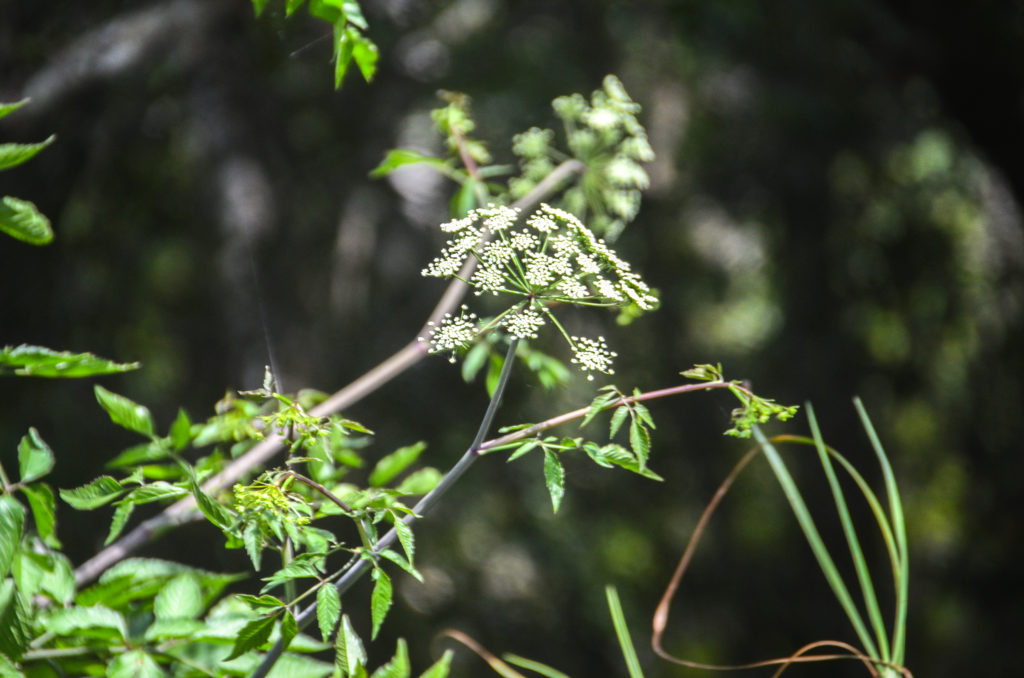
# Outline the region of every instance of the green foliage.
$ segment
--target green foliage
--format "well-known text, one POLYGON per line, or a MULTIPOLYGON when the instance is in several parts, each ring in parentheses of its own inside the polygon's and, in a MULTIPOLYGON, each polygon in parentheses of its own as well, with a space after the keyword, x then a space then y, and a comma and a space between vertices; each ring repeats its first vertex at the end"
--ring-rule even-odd
MULTIPOLYGON (((370 82, 375 74, 379 53, 377 46, 365 34, 368 24, 357 1, 353 0, 308 0, 308 10, 310 15, 331 25, 333 36, 334 85, 335 89, 339 88, 350 66, 354 62, 366 82, 370 82)), ((285 0, 285 16, 290 16, 306 2, 306 0, 285 0)), ((261 15, 268 4, 268 0, 251 0, 257 17, 261 15)))
MULTIPOLYGON (((17 239, 32 245, 45 245, 52 241, 54 236, 49 220, 30 202, 9 196, 3 196, 0 200, 0 230, 17 239)), ((0 143, 0 171, 12 168, 26 162, 55 141, 56 137, 52 135, 42 142, 32 144, 0 143)), ((28 103, 28 98, 14 103, 0 103, 0 119, 28 103)))
POLYGON ((761 397, 755 394, 738 381, 725 382, 721 365, 699 364, 681 373, 685 377, 699 381, 704 381, 716 384, 727 384, 729 389, 743 405, 732 412, 733 426, 724 434, 741 438, 749 438, 754 425, 766 423, 773 418, 779 421, 787 421, 796 415, 799 406, 786 406, 777 404, 774 400, 761 397))
POLYGON ((22 344, 16 347, 6 346, 0 349, 0 376, 16 375, 23 376, 76 378, 118 373, 140 368, 140 363, 117 363, 86 353, 59 352, 47 348, 22 344))

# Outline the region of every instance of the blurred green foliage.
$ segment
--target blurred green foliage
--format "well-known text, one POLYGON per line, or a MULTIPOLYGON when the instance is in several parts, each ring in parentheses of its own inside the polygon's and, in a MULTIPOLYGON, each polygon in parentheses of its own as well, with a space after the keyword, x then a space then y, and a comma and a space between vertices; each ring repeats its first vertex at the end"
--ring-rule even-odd
MULTIPOLYGON (((554 127, 549 101, 566 92, 589 92, 614 71, 637 101, 657 159, 645 167, 651 186, 620 247, 659 291, 663 308, 621 334, 602 328, 620 349, 616 383, 658 388, 694 362, 719 360, 785 402, 813 399, 830 441, 856 462, 870 458, 847 402, 859 393, 872 412, 904 493, 913 570, 907 662, 917 675, 1013 671, 1018 663, 1002 639, 1024 601, 1017 577, 1024 361, 1024 241, 1020 207, 1024 194, 1018 100, 1024 83, 1020 14, 996 3, 938 11, 921 3, 624 3, 611 0, 546 5, 460 0, 435 4, 369 3, 363 8, 381 55, 373 85, 351 79, 334 92, 323 21, 252 19, 252 8, 236 0, 186 0, 129 7, 110 1, 63 7, 58 20, 43 4, 6 2, 0 33, 0 100, 33 102, 0 123, 2 139, 27 144, 56 132, 60 141, 16 171, 1 174, 2 194, 30 196, 58 235, 47 249, 0 242, 0 345, 64 346, 144 364, 141 370, 103 381, 151 407, 158 431, 168 428, 179 408, 207 412, 227 387, 254 388, 261 382, 269 337, 284 390, 341 386, 409 339, 435 301, 417 275, 435 247, 431 227, 445 220, 451 195, 445 184, 411 170, 380 183, 365 177, 391 147, 412 147, 440 156, 429 118, 438 87, 472 94, 478 135, 502 164, 506 139, 533 126, 554 127)), ((369 652, 391 657, 395 634, 417 639, 452 624, 486 643, 552 664, 572 675, 624 674, 616 648, 596 654, 610 633, 602 587, 614 581, 633 630, 642 629, 702 507, 743 447, 720 437, 732 407, 725 395, 655 406, 654 444, 665 487, 566 464, 567 496, 553 518, 535 468, 483 463, 473 470, 486 494, 462 488, 418 537, 417 565, 433 587, 395 578, 397 606, 414 606, 423 616, 400 614, 369 652)), ((767 473, 751 473, 711 528, 668 641, 675 653, 717 662, 778 655, 827 632, 845 633, 842 617, 823 615, 813 562, 767 473)), ((97 416, 90 386, 18 380, 0 392, 0 455, 7 466, 27 426, 37 427, 59 460, 50 483, 73 487, 127 445, 97 416)), ((451 425, 481 401, 481 391, 437 360, 360 405, 352 416, 379 430, 385 450, 408 441, 384 425, 397 413, 446 462, 472 434, 451 425)), ((590 400, 578 385, 554 390, 514 386, 503 412, 509 421, 530 420, 590 400)), ((108 517, 62 515, 59 535, 76 564, 95 551, 107 535, 108 517)), ((198 534, 185 531, 150 546, 153 554, 191 552, 198 534)), ((794 471, 803 489, 818 477, 810 464, 794 471)), ((426 666, 427 643, 409 648, 416 666, 426 666)), ((221 571, 245 567, 236 561, 196 564, 221 571)), ((840 538, 837 525, 825 527, 824 538, 840 538)), ((641 662, 656 666, 640 641, 641 662)), ((677 675, 660 665, 646 675, 677 675)))

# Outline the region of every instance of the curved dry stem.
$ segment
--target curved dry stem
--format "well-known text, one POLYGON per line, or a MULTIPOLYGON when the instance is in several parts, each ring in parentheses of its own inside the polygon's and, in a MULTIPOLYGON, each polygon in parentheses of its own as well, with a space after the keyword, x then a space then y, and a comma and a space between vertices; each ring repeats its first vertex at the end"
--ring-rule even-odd
MULTIPOLYGON (((854 659, 862 662, 873 677, 879 678, 875 666, 886 666, 909 678, 913 678, 911 672, 905 667, 869 657, 850 644, 835 640, 820 640, 805 645, 789 656, 746 663, 726 665, 700 663, 676 657, 664 649, 662 641, 672 603, 681 581, 691 562, 701 538, 713 514, 739 475, 760 452, 762 446, 756 446, 745 453, 722 482, 703 512, 668 584, 656 608, 652 621, 651 647, 657 655, 668 662, 690 668, 717 671, 734 671, 779 666, 773 677, 780 676, 791 664, 854 659), (837 647, 846 651, 842 654, 805 654, 820 647, 837 647)), ((771 442, 792 442, 793 436, 783 434, 772 438, 771 442)))
MULTIPOLYGON (((454 310, 469 288, 461 280, 453 280, 446 289, 437 305, 414 339, 396 353, 339 391, 309 412, 314 416, 328 416, 353 405, 417 363, 426 356, 426 348, 416 337, 422 334, 431 322, 437 323, 447 314, 454 310)), ((195 518, 198 514, 194 497, 190 495, 169 506, 160 514, 144 522, 79 566, 75 571, 76 585, 80 587, 98 578, 100 574, 161 533, 195 518)), ((275 433, 269 433, 265 439, 202 484, 203 491, 212 494, 234 483, 257 467, 265 464, 284 447, 284 440, 275 433)), ((561 183, 572 175, 581 173, 585 167, 579 160, 568 160, 559 165, 524 197, 512 204, 514 208, 529 209, 556 191, 561 183)), ((472 274, 472 265, 467 261, 466 270, 460 271, 460 277, 467 278, 472 274)))
POLYGON ((493 670, 506 678, 525 678, 525 677, 499 658, 493 654, 469 636, 455 629, 448 629, 440 633, 441 636, 446 636, 462 644, 471 650, 484 660, 493 670))

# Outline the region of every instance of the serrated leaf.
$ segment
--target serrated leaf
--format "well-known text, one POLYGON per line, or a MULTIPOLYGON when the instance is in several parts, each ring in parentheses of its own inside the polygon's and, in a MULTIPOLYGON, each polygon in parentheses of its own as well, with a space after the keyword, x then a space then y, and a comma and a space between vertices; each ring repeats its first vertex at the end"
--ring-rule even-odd
POLYGON ((521 457, 534 449, 541 444, 540 440, 535 438, 526 441, 517 447, 512 453, 507 460, 506 463, 511 462, 521 457))
POLYGON ((153 438, 154 428, 151 415, 148 408, 131 400, 124 396, 112 392, 97 384, 93 387, 98 402, 108 414, 112 422, 129 430, 148 436, 153 438))
POLYGON ((638 420, 631 421, 630 432, 630 445, 638 461, 639 467, 641 470, 645 468, 650 451, 650 437, 648 431, 638 420))
POLYGON ((601 393, 592 400, 587 413, 581 423, 580 428, 584 427, 606 407, 619 398, 618 392, 612 391, 606 391, 605 393, 601 393))
POLYGON ((165 619, 180 618, 193 619, 199 616, 204 607, 202 591, 196 576, 190 572, 185 572, 171 579, 160 591, 154 600, 153 611, 157 619, 165 619))
POLYGON ((58 636, 64 636, 77 635, 84 631, 89 631, 90 635, 97 634, 103 637, 116 637, 126 641, 128 635, 126 621, 120 613, 106 607, 96 605, 89 607, 78 606, 55 610, 46 623, 47 631, 58 636))
POLYGON ((114 657, 107 665, 105 674, 109 678, 164 678, 167 676, 154 659, 147 653, 142 650, 130 650, 114 657))
POLYGON ((285 609, 281 617, 280 630, 280 639, 283 648, 286 652, 292 641, 298 633, 298 626, 295 617, 289 609, 285 609))
POLYGON ((403 471, 418 458, 427 445, 424 441, 420 441, 412 445, 402 447, 379 460, 368 478, 368 482, 371 487, 381 487, 389 482, 403 471))
POLYGON ((336 588, 332 583, 322 584, 317 593, 317 618, 323 641, 328 642, 340 617, 341 609, 341 600, 336 588))
POLYGON ((103 475, 83 486, 67 490, 59 490, 60 497, 67 503, 78 510, 91 510, 104 505, 120 496, 125 490, 121 483, 111 476, 103 475))
POLYGON ((28 620, 25 605, 17 591, 13 579, 0 579, 0 656, 5 656, 17 661, 28 646, 29 638, 28 620))
POLYGON ((419 582, 423 583, 423 577, 402 555, 395 551, 390 549, 386 549, 380 553, 380 556, 396 564, 409 574, 416 578, 419 582))
POLYGON ((125 499, 130 501, 135 504, 143 504, 167 500, 177 500, 189 494, 189 490, 185 488, 159 480, 152 483, 141 486, 131 491, 125 499))
POLYGON ((408 651, 405 640, 400 638, 397 642, 396 652, 393 658, 386 664, 380 667, 372 674, 371 678, 409 678, 411 671, 411 667, 409 662, 408 651))
POLYGON ((260 570, 262 551, 264 543, 264 539, 258 523, 254 521, 247 524, 243 532, 243 541, 246 552, 252 563, 255 571, 260 570))
POLYGON ((56 505, 55 496, 51 488, 43 483, 37 483, 32 485, 23 487, 22 490, 28 502, 33 515, 35 525, 40 537, 50 548, 60 548, 60 543, 56 536, 56 505))
POLYGON ((56 140, 56 135, 52 135, 42 142, 30 144, 8 143, 0 144, 0 171, 17 166, 27 161, 51 144, 56 140))
MULTIPOLYGON (((641 403, 634 401, 633 408, 636 414, 641 420, 644 423, 652 430, 656 429, 656 426, 652 417, 647 407, 641 403)), ((634 395, 637 396, 642 395, 639 389, 634 389, 634 395)))
POLYGON ((446 650, 440 659, 419 676, 419 678, 447 678, 450 671, 450 666, 452 658, 454 654, 452 650, 446 650))
MULTIPOLYGON (((287 565, 268 577, 262 579, 268 583, 260 590, 261 594, 285 582, 297 579, 310 578, 319 578, 320 574, 317 568, 313 562, 314 558, 306 557, 310 554, 304 554, 301 556, 297 557, 287 565)), ((316 560, 322 561, 322 557, 317 555, 316 560)))
POLYGON ((196 499, 197 505, 210 522, 222 529, 227 529, 233 523, 233 516, 230 511, 219 504, 215 501, 206 493, 202 489, 193 477, 191 484, 191 490, 196 499))
POLYGON ((430 467, 425 467, 417 470, 405 477, 396 489, 396 492, 403 496, 408 495, 424 495, 431 491, 438 485, 442 478, 442 474, 436 468, 430 467))
POLYGON ((452 171, 443 159, 426 155, 410 149, 390 149, 385 157, 378 166, 369 173, 370 178, 380 178, 386 176, 399 167, 415 164, 425 164, 447 175, 452 171))
POLYGON ((413 532, 410 526, 403 520, 395 515, 394 525, 397 535, 411 567, 414 560, 415 545, 413 532))
POLYGON ((281 607, 286 607, 286 603, 274 596, 266 595, 256 596, 249 594, 237 594, 236 599, 252 607, 259 609, 271 609, 281 607))
POLYGON ((610 421, 609 438, 614 437, 620 428, 626 417, 629 413, 629 408, 625 405, 620 405, 614 412, 610 421))
POLYGON ((40 212, 32 202, 5 195, 0 201, 0 231, 4 232, 14 238, 32 245, 45 245, 52 241, 54 236, 49 220, 40 212))
POLYGON ((25 483, 30 483, 46 475, 54 467, 54 456, 51 449, 42 439, 35 427, 30 427, 28 434, 22 437, 18 447, 20 482, 25 483))
POLYGON ((556 453, 549 450, 545 450, 544 459, 544 473, 545 481, 553 506, 553 512, 557 513, 565 492, 564 485, 564 469, 556 453))
POLYGON ((17 102, 9 103, 0 103, 0 118, 2 118, 17 110, 28 103, 30 99, 26 97, 17 102))
POLYGON ((260 647, 268 641, 276 621, 276 615, 257 618, 249 622, 239 631, 231 652, 223 661, 228 661, 260 647))
POLYGON ((179 409, 178 414, 169 431, 169 436, 172 447, 175 451, 181 450, 188 446, 191 439, 191 422, 187 414, 183 409, 179 409))
POLYGON ((366 663, 366 654, 361 640, 353 628, 347 614, 343 615, 340 629, 337 635, 335 647, 335 665, 344 677, 353 674, 366 663))
POLYGON ((0 499, 0 579, 7 576, 20 543, 24 526, 24 509, 22 505, 9 495, 2 495, 0 499))
POLYGON ((130 501, 122 500, 116 503, 116 507, 104 545, 106 546, 112 543, 121 533, 132 513, 134 509, 134 503, 130 501))
POLYGON ((138 369, 140 363, 117 363, 101 358, 89 353, 58 352, 44 347, 23 344, 15 347, 7 346, 0 350, 0 375, 77 378, 123 372, 138 369))
POLYGON ((375 582, 371 598, 371 614, 372 626, 371 639, 375 639, 392 603, 393 590, 390 578, 383 569, 375 568, 372 575, 375 582))

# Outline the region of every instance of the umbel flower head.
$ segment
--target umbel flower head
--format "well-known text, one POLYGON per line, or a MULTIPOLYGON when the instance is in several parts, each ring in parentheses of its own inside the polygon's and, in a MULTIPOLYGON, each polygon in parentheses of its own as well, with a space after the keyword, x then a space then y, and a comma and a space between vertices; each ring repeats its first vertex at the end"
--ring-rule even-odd
POLYGON ((609 350, 602 336, 595 340, 568 334, 552 313, 552 305, 567 304, 606 307, 634 305, 642 310, 652 310, 659 302, 650 289, 625 261, 570 213, 544 204, 518 227, 519 210, 493 205, 469 212, 465 217, 442 224, 441 230, 451 235, 440 253, 422 272, 423 277, 462 278, 477 294, 509 295, 513 303, 496 317, 485 322, 463 305, 458 315, 449 314, 437 325, 430 324, 430 335, 419 339, 429 344, 430 353, 450 352, 453 363, 456 350, 467 346, 482 333, 498 327, 520 339, 537 338, 539 329, 549 322, 559 330, 574 354, 572 361, 593 380, 593 372, 613 373, 611 366, 615 353, 609 350), (476 269, 467 280, 459 273, 469 258, 476 260, 476 269))

